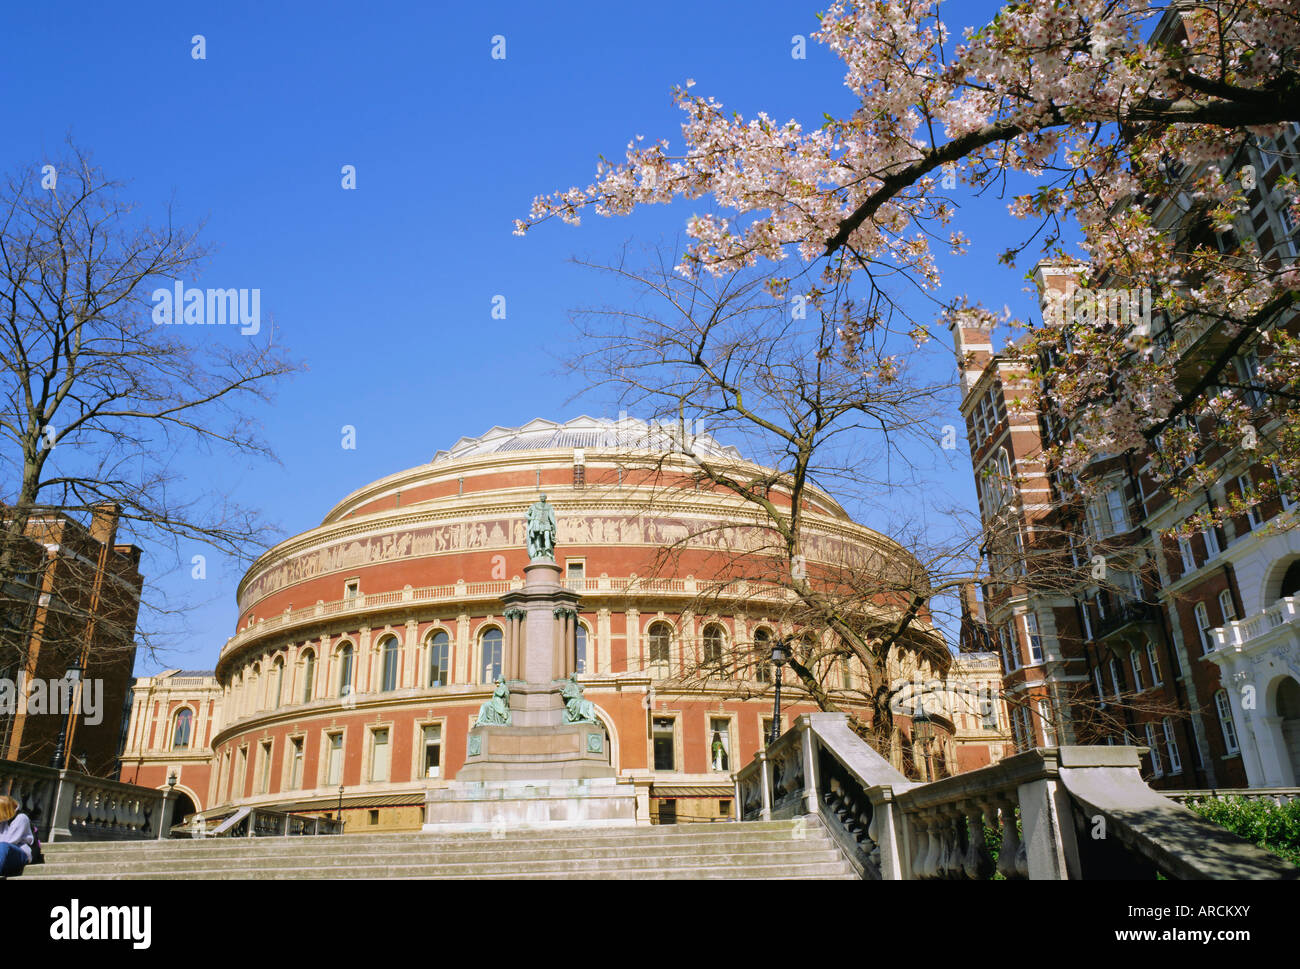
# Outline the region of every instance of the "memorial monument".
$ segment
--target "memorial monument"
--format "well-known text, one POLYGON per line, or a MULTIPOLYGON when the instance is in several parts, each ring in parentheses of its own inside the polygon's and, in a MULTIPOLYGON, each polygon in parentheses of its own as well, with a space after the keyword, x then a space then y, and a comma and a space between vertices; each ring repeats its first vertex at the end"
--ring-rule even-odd
POLYGON ((426 798, 425 830, 467 830, 505 826, 590 825, 634 824, 636 817, 635 788, 631 781, 620 781, 609 761, 606 733, 591 702, 584 699, 576 668, 576 638, 579 594, 560 584, 561 570, 555 561, 556 516, 544 493, 526 512, 526 542, 530 560, 524 571, 524 586, 502 596, 506 625, 501 674, 492 698, 483 704, 468 737, 465 764, 448 785, 430 790, 426 798))

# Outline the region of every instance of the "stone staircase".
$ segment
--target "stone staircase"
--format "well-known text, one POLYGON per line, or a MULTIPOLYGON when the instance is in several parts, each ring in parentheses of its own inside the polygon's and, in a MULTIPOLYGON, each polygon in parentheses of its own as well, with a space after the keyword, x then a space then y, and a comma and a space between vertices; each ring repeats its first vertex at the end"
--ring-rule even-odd
POLYGON ((435 834, 405 833, 104 843, 66 843, 45 845, 46 864, 28 867, 19 880, 164 879, 410 879, 849 879, 857 876, 820 823, 811 818, 791 821, 747 822, 581 830, 515 831, 498 836, 488 833, 435 834))

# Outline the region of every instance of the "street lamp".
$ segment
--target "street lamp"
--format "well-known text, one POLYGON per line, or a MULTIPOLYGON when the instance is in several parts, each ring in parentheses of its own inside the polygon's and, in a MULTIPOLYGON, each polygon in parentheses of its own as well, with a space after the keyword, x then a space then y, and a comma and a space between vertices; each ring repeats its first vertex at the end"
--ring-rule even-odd
POLYGON ((787 639, 777 639, 771 647, 771 661, 775 666, 774 715, 769 745, 776 742, 779 736, 780 728, 780 715, 782 668, 789 658, 789 648, 787 639))
POLYGON ((60 770, 64 769, 66 765, 65 747, 67 743, 69 720, 76 715, 76 707, 77 703, 76 688, 84 671, 83 667, 75 663, 68 667, 64 677, 68 685, 67 694, 69 698, 69 708, 64 716, 57 742, 56 749, 51 761, 51 767, 60 770))
POLYGON ((930 780, 929 748, 934 735, 934 726, 932 721, 925 711, 922 699, 918 698, 916 709, 912 719, 912 736, 913 746, 920 749, 922 758, 924 780, 930 780))
POLYGON ((342 802, 344 791, 344 787, 341 783, 338 789, 339 798, 338 803, 338 808, 335 819, 341 823, 341 816, 342 802))
POLYGON ((169 793, 173 791, 178 781, 178 776, 176 771, 173 769, 169 772, 167 780, 169 793))

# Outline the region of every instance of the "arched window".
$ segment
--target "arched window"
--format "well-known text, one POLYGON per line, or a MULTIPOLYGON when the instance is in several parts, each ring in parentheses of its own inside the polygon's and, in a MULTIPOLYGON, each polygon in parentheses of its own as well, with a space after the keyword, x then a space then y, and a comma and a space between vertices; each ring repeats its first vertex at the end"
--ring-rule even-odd
POLYGON ((172 748, 176 750, 188 749, 191 743, 193 712, 190 708, 183 708, 177 714, 175 718, 172 741, 172 748))
POLYGON ((720 667, 722 663, 725 632, 722 626, 716 623, 711 623, 705 627, 703 637, 703 663, 709 667, 720 667))
POLYGON ((446 686, 449 682, 449 636, 445 631, 439 630, 434 633, 429 641, 429 686, 446 686))
POLYGON ((314 651, 308 650, 303 653, 302 661, 303 673, 303 680, 302 703, 310 703, 314 696, 315 658, 314 651))
POLYGON ((660 677, 667 677, 670 664, 670 647, 672 632, 671 626, 667 622, 658 621, 651 624, 648 630, 649 659, 653 674, 660 677))
POLYGON ((283 692, 284 666, 283 658, 277 658, 274 662, 271 676, 270 687, 271 693, 269 706, 273 709, 279 708, 282 702, 283 692))
POLYGON ((382 667, 381 688, 382 692, 391 692, 397 689, 398 683, 399 652, 398 643, 395 637, 389 636, 382 641, 381 646, 382 667))
POLYGON ((1239 744, 1232 715, 1229 698, 1225 690, 1221 689, 1215 693, 1215 703, 1227 754, 1235 754, 1239 752, 1239 744))
POLYGON ((481 670, 481 683, 487 684, 493 683, 501 676, 502 664, 502 651, 503 637, 501 629, 496 627, 492 627, 483 632, 480 642, 482 659, 481 670))
POLYGON ((1211 628, 1207 608, 1204 602, 1196 604, 1194 611, 1194 616, 1198 631, 1202 653, 1207 653, 1214 648, 1214 642, 1210 632, 1211 628))
POLYGON ((339 669, 339 679, 338 696, 347 698, 353 691, 353 646, 349 643, 344 643, 339 649, 338 653, 339 669))
POLYGON ((755 679, 762 684, 771 682, 770 657, 771 653, 771 632, 765 628, 759 628, 754 635, 755 671, 755 679))
POLYGON ((575 648, 575 668, 577 673, 582 674, 586 672, 587 660, 587 629, 580 623, 578 623, 575 632, 576 647, 575 648))

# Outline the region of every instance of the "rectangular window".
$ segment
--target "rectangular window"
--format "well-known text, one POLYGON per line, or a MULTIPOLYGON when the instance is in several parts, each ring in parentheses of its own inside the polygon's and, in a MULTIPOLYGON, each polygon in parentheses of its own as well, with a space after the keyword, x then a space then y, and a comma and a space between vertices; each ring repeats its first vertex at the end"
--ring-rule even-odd
POLYGON ((300 737, 291 739, 291 768, 289 788, 293 790, 301 789, 302 785, 304 750, 304 740, 300 737))
POLYGON ((1117 533, 1128 530, 1128 518, 1121 488, 1109 488, 1106 493, 1107 509, 1110 519, 1111 533, 1117 533))
POLYGON ((585 576, 585 559, 568 559, 565 564, 566 570, 566 580, 570 589, 580 589, 581 584, 585 576))
POLYGON ((997 712, 995 702, 991 699, 981 699, 980 704, 981 729, 988 731, 996 731, 998 727, 997 712))
POLYGON ((1162 722, 1164 738, 1170 764, 1170 773, 1175 774, 1181 773, 1182 768, 1181 759, 1171 717, 1165 717, 1162 722))
POLYGON ((1038 703, 1038 711, 1043 730, 1045 745, 1050 747, 1055 746, 1057 742, 1056 735, 1050 710, 1049 702, 1045 699, 1040 699, 1038 703))
POLYGON ((652 732, 654 767, 655 771, 675 771, 675 720, 671 718, 653 718, 653 728, 652 732))
POLYGON ((1196 569, 1196 564, 1194 555, 1190 541, 1186 538, 1180 537, 1177 541, 1184 573, 1190 573, 1196 569))
POLYGON ((375 783, 387 782, 389 776, 389 730, 385 728, 373 729, 371 736, 371 759, 370 782, 375 783))
POLYGON ((1122 680, 1119 665, 1116 659, 1112 657, 1109 663, 1114 693, 1113 694, 1117 699, 1122 695, 1122 680))
POLYGON ((1141 663, 1141 655, 1136 649, 1131 652, 1131 663, 1133 674, 1134 689, 1136 693, 1144 691, 1141 663))
POLYGON ((1105 694, 1103 683, 1101 668, 1099 666, 1093 668, 1094 679, 1097 695, 1100 701, 1100 705, 1103 709, 1106 705, 1105 694))
POLYGON ((1091 620, 1088 598, 1085 595, 1085 599, 1080 604, 1080 613, 1082 620, 1085 640, 1092 640, 1094 637, 1091 620))
POLYGON ((710 718, 709 725, 709 756, 710 768, 715 771, 730 771, 730 720, 726 718, 710 718))
POLYGON ((356 599, 359 595, 359 579, 352 579, 345 582, 345 591, 344 596, 345 600, 356 599))
POLYGON ((1036 615, 1032 613, 1024 613, 1024 621, 1029 645, 1031 664, 1041 664, 1044 660, 1041 637, 1039 633, 1036 615))
POLYGON ((423 769, 425 778, 435 778, 440 776, 441 766, 442 724, 437 724, 423 726, 423 744, 424 750, 423 769))
POLYGON ((332 733, 327 736, 328 756, 326 782, 327 786, 336 787, 341 783, 343 760, 343 733, 332 733))
POLYGON ((259 769, 258 792, 264 794, 269 793, 271 772, 272 744, 269 740, 261 744, 259 748, 259 769))

